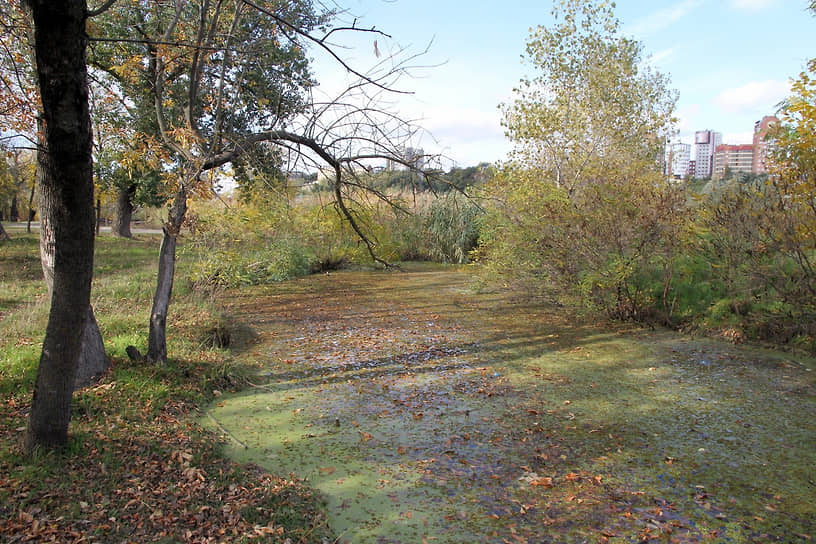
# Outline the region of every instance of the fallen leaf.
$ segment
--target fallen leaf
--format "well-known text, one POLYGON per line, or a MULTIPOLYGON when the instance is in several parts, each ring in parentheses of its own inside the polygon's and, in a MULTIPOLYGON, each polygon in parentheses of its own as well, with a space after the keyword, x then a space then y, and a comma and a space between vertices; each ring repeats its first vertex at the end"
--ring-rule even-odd
POLYGON ((553 487, 553 479, 550 477, 542 477, 530 481, 530 485, 535 486, 539 486, 547 488, 553 487))

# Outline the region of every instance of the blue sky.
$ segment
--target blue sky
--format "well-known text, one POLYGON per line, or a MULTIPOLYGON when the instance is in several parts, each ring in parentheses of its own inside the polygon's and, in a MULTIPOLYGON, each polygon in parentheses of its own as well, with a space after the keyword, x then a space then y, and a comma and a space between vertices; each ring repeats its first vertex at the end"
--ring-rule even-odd
MULTIPOLYGON (((443 152, 460 166, 503 160, 512 146, 504 139, 497 105, 512 99, 512 90, 523 76, 532 74, 531 67, 521 61, 530 27, 552 24, 551 1, 528 2, 517 0, 466 2, 418 0, 343 0, 346 20, 358 17, 357 26, 375 26, 393 38, 377 37, 378 48, 383 54, 405 48, 418 54, 430 45, 429 51, 416 62, 433 67, 416 69, 413 77, 400 80, 399 87, 414 93, 406 97, 392 97, 393 106, 407 118, 419 118, 431 134, 416 143, 429 152, 443 152)), ((670 78, 671 86, 679 92, 677 111, 681 141, 691 143, 694 130, 712 129, 723 133, 725 143, 749 143, 755 120, 775 112, 775 105, 788 94, 790 78, 799 74, 808 58, 816 57, 816 17, 806 10, 807 0, 681 0, 661 1, 619 0, 615 11, 626 33, 642 43, 651 64, 670 78)), ((375 63, 373 35, 355 36, 353 45, 343 53, 350 63, 363 69, 375 63)), ((316 76, 326 90, 339 85, 344 76, 327 61, 316 54, 316 76)))

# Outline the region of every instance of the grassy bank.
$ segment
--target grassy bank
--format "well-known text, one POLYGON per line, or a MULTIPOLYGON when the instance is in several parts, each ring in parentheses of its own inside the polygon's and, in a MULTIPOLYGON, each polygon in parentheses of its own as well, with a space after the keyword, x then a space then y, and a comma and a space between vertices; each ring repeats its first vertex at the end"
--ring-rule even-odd
POLYGON ((20 448, 47 317, 48 303, 41 273, 36 235, 15 234, 14 239, 0 246, 0 328, 4 331, 0 344, 0 437, 0 540, 50 542, 331 542, 320 498, 293 477, 279 478, 252 466, 240 466, 223 458, 219 440, 193 423, 198 407, 224 392, 240 388, 249 369, 232 363, 228 352, 213 346, 213 338, 231 326, 212 298, 194 293, 186 279, 186 263, 181 261, 168 330, 172 361, 164 368, 129 362, 124 349, 130 344, 145 348, 148 316, 155 278, 158 237, 144 236, 125 241, 102 235, 97 242, 92 300, 114 369, 99 383, 76 393, 72 407, 71 442, 65 451, 23 459, 20 448))

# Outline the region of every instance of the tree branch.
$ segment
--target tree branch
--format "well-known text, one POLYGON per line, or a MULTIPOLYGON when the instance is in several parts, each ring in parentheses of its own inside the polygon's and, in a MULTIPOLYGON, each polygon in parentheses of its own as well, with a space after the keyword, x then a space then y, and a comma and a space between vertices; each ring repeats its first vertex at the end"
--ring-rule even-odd
POLYGON ((85 16, 89 18, 97 16, 105 12, 112 7, 117 0, 106 0, 102 5, 95 9, 88 9, 85 16))

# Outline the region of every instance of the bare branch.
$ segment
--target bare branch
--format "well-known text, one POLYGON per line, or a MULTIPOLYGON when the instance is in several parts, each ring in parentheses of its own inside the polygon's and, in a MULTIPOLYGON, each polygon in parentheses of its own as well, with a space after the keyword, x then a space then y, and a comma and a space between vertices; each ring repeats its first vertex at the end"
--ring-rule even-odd
MULTIPOLYGON (((383 85, 378 81, 354 69, 345 61, 339 56, 331 45, 325 42, 325 38, 333 32, 329 32, 324 38, 318 38, 305 31, 299 27, 287 21, 272 11, 261 6, 250 0, 241 0, 247 5, 265 14, 286 28, 298 35, 315 44, 325 51, 341 65, 344 69, 370 84, 387 91, 398 94, 413 94, 412 92, 399 90, 383 85)), ((353 26, 344 28, 345 30, 349 30, 363 32, 374 32, 388 37, 388 35, 374 29, 369 30, 357 28, 353 26)), ((294 41, 294 39, 287 35, 290 40, 294 41)))
POLYGON ((101 5, 95 9, 91 9, 87 10, 86 15, 89 18, 97 16, 105 12, 112 7, 117 0, 107 0, 101 5))

